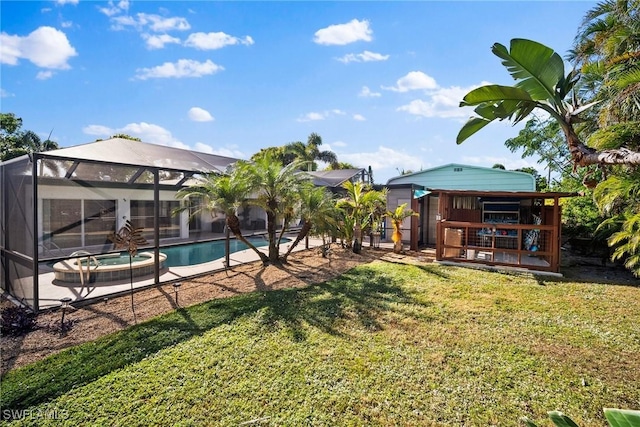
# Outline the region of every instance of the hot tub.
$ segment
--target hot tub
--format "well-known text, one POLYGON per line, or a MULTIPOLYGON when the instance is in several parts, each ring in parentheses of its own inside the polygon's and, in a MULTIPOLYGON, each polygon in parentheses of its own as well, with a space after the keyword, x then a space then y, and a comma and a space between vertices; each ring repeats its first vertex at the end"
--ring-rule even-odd
MULTIPOLYGON (((129 254, 110 254, 94 256, 84 252, 82 253, 75 253, 68 259, 58 262, 53 265, 56 280, 71 283, 79 283, 83 284, 88 283, 118 281, 129 279, 131 276, 138 277, 150 275, 154 273, 154 252, 140 252, 133 258, 130 266, 129 254)), ((159 255, 160 269, 164 269, 167 256, 161 252, 159 255)))

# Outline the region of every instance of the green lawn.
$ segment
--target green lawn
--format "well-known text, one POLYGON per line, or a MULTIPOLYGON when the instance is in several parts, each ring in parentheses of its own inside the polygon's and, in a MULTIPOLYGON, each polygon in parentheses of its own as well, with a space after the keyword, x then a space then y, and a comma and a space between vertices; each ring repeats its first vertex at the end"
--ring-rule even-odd
POLYGON ((251 425, 293 426, 422 425, 517 425, 523 415, 547 426, 546 411, 562 410, 582 426, 604 426, 603 407, 640 409, 640 288, 511 275, 435 265, 415 266, 379 261, 355 269, 327 283, 303 289, 248 294, 176 311, 113 335, 71 349, 34 364, 8 373, 2 380, 1 400, 4 417, 9 409, 28 409, 25 425, 237 425, 252 420, 251 425))

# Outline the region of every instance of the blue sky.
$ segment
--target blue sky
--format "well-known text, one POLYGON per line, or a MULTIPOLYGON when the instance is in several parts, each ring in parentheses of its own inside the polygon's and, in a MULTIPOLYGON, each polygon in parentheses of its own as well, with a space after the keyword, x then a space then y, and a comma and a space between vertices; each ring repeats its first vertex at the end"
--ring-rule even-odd
POLYGON ((457 107, 461 98, 468 90, 486 83, 512 84, 512 79, 489 48, 496 42, 507 45, 512 38, 528 38, 546 44, 565 56, 586 12, 597 3, 576 1, 325 2, 83 1, 70 0, 46 1, 1 1, 0 76, 1 112, 12 112, 23 119, 23 128, 37 132, 45 139, 49 135, 63 147, 86 143, 118 133, 127 133, 148 142, 247 159, 261 148, 305 140, 312 131, 321 135, 324 149, 334 150, 340 160, 362 167, 372 166, 376 182, 383 183, 402 170, 421 170, 453 162, 487 167, 500 162, 510 169, 533 165, 542 173, 544 167, 504 148, 504 140, 518 135, 519 128, 507 123, 492 124, 458 147, 454 141, 458 131, 473 111, 457 107))

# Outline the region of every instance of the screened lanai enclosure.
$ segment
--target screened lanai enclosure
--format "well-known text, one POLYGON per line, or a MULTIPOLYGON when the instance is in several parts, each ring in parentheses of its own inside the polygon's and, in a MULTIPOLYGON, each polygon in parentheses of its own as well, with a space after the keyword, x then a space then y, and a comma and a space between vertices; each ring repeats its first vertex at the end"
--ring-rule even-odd
MULTIPOLYGON (((24 156, 0 164, 0 186, 2 190, 0 213, 0 235, 1 279, 3 291, 35 310, 58 306, 62 297, 69 296, 75 301, 90 299, 128 289, 131 274, 135 274, 138 285, 151 285, 173 281, 194 272, 190 265, 204 260, 192 260, 194 253, 178 249, 195 242, 210 242, 224 237, 224 216, 213 213, 190 214, 198 200, 192 200, 186 210, 176 211, 183 203, 175 197, 176 192, 200 174, 213 172, 222 173, 238 159, 115 138, 78 146, 24 156), (130 266, 128 255, 116 250, 110 236, 128 221, 136 228, 141 228, 147 244, 140 247, 130 266)), ((243 228, 250 234, 265 228, 265 212, 252 206, 239 213, 243 228)), ((194 252, 200 255, 209 249, 201 248, 194 252)))

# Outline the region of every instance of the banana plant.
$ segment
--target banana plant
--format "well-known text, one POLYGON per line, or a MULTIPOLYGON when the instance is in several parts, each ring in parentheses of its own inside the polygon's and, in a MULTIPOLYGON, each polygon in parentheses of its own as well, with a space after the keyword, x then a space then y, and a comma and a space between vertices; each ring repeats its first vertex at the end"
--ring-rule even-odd
MULTIPOLYGON (((604 408, 604 414, 610 427, 636 427, 640 426, 640 411, 636 410, 629 410, 613 408, 604 408)), ((571 418, 559 411, 550 411, 548 414, 549 418, 556 427, 579 427, 571 418)), ((520 420, 528 427, 537 427, 537 424, 528 418, 525 417, 520 420)))
POLYGON ((456 143, 460 144, 490 123, 496 120, 508 120, 516 124, 525 119, 536 109, 543 110, 559 123, 565 137, 573 163, 578 166, 613 164, 640 165, 640 152, 632 151, 624 147, 598 150, 588 146, 580 140, 573 125, 582 121, 580 114, 598 102, 580 105, 574 89, 580 78, 580 73, 574 70, 565 75, 564 63, 560 55, 545 45, 526 39, 511 39, 510 49, 499 43, 492 45, 492 52, 501 59, 503 64, 516 82, 515 86, 487 85, 475 89, 466 94, 459 107, 475 106, 476 116, 469 119, 458 133, 456 143))

